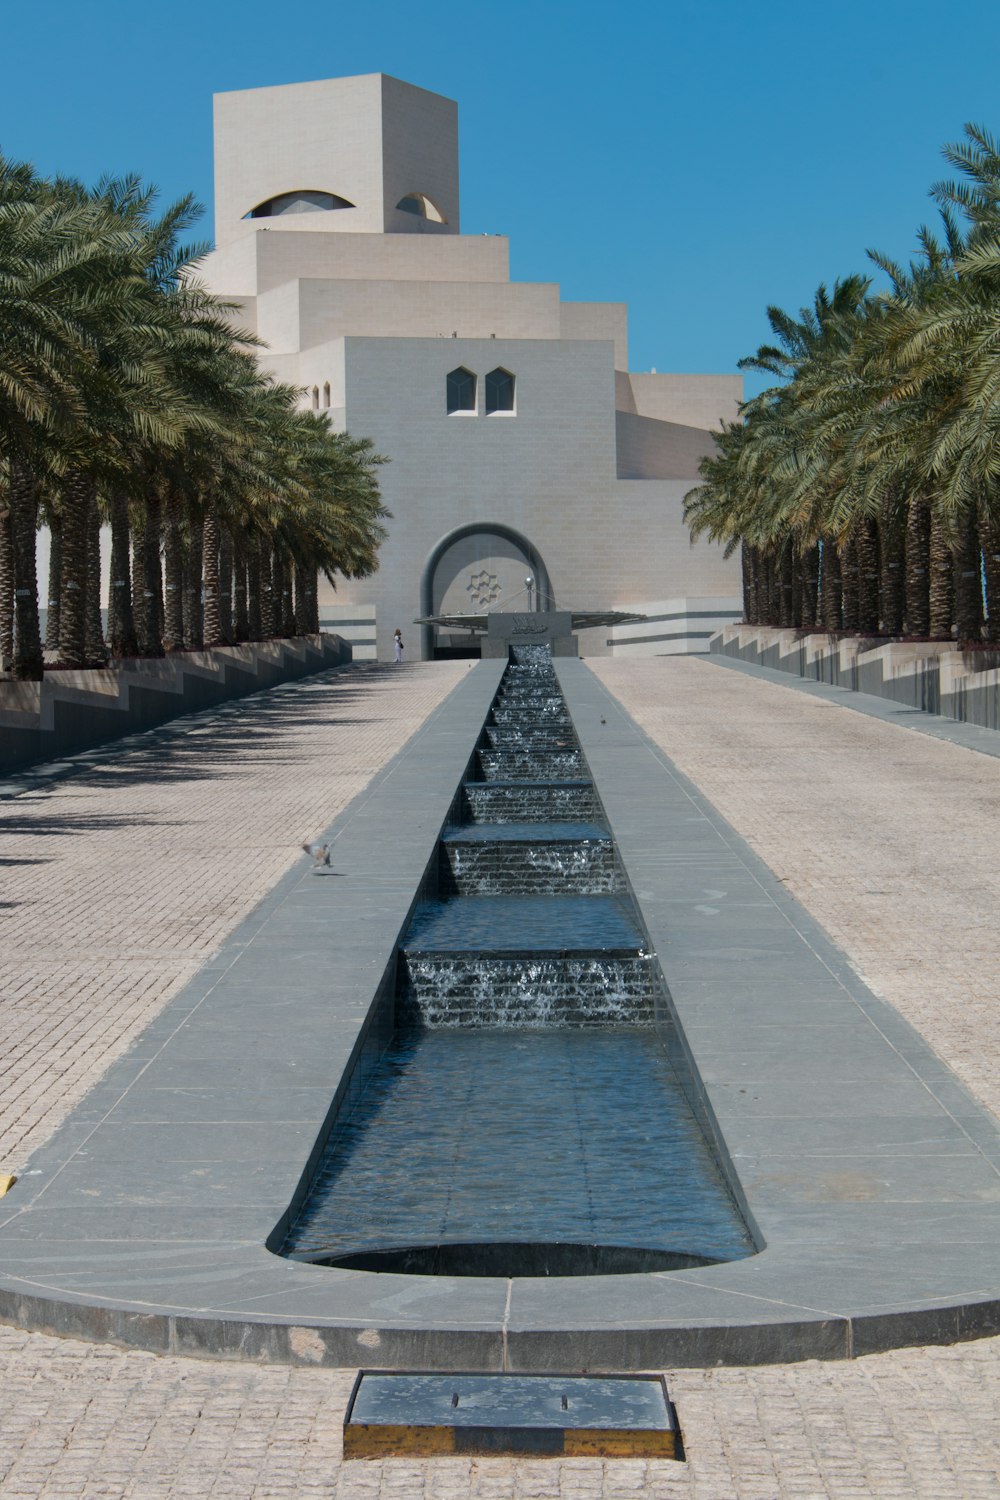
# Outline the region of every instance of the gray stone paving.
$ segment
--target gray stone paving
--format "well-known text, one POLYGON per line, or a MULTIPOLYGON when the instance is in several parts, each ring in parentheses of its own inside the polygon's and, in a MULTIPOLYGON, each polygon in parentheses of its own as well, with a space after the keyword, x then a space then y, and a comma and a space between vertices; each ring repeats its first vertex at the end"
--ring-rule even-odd
POLYGON ((15 794, 0 801, 0 847, 5 877, 0 909, 0 1171, 16 1171, 101 1075, 287 870, 304 860, 298 844, 314 836, 359 793, 464 675, 464 663, 421 668, 376 668, 331 674, 182 721, 77 762, 74 771, 40 784, 30 775, 6 784, 15 794))
MULTIPOLYGON (((689 1450, 686 1465, 573 1460, 556 1463, 450 1460, 341 1465, 339 1429, 351 1375, 339 1371, 229 1365, 146 1355, 0 1328, 0 1494, 7 1496, 568 1496, 695 1496, 705 1500, 825 1496, 993 1497, 1000 1494, 1000 1340, 880 1355, 845 1364, 676 1372, 670 1379, 689 1450)), ((996 1028, 990 1004, 999 939, 984 917, 996 883, 997 785, 968 780, 970 762, 986 768, 988 761, 694 661, 602 665, 601 676, 863 969, 867 980, 902 1009, 994 1110, 998 1094, 996 1028), (935 974, 920 974, 928 950, 935 953, 935 974), (907 884, 914 871, 921 875, 914 902, 907 884)), ((32 884, 35 926, 16 951, 22 996, 32 995, 30 958, 46 941, 46 916, 88 984, 92 1013, 81 1026, 77 990, 53 985, 20 1005, 19 1054, 36 1062, 26 1131, 17 1073, 7 1068, 0 1101, 15 1123, 14 1147, 40 1143, 66 1108, 67 1083, 81 1094, 106 1063, 101 1007, 111 1011, 110 1046, 123 1047, 114 1007, 124 1005, 133 1034, 187 975, 175 969, 156 999, 138 1002, 117 953, 136 916, 114 930, 115 901, 129 913, 128 881, 107 896, 104 944, 86 948, 90 910, 81 901, 75 940, 57 914, 82 873, 99 892, 128 851, 136 809, 117 800, 129 783, 105 786, 99 816, 120 818, 113 826, 74 828, 75 859, 32 884)), ((337 705, 282 730, 283 765, 268 759, 267 741, 241 746, 241 776, 221 816, 219 878, 224 884, 228 863, 248 862, 233 878, 234 924, 252 902, 237 900, 255 861, 243 852, 285 782, 293 803, 299 791, 299 756, 322 760, 324 734, 339 734, 345 762, 351 762, 354 738, 370 736, 354 764, 361 785, 373 740, 396 737, 407 706, 413 728, 433 704, 413 701, 350 703, 352 724, 337 723, 337 705)), ((192 843, 229 777, 212 774, 216 796, 174 802, 176 825, 192 843)), ((436 701, 456 677, 444 668, 409 669, 385 693, 401 695, 412 686, 436 701)), ((188 917, 187 940, 195 951, 212 951, 227 929, 204 895, 200 927, 188 917)), ((45 847, 45 816, 64 823, 66 808, 43 801, 23 813, 21 838, 45 847)), ((167 880, 157 920, 182 920, 191 884, 167 880)), ((329 820, 332 809, 313 786, 307 833, 329 820)), ((258 881, 258 895, 291 861, 286 845, 258 881)), ((153 895, 158 887, 141 858, 131 868, 153 895)), ((35 854, 21 845, 14 853, 31 879, 35 854)), ((191 960, 180 942, 160 958, 191 960)), ((189 758, 189 784, 206 774, 189 758)), ((134 977, 143 994, 145 950, 134 977)))

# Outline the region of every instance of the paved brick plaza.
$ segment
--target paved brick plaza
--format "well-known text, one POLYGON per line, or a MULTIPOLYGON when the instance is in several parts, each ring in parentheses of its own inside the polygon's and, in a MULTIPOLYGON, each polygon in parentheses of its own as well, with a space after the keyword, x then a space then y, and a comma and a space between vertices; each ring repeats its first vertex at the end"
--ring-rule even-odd
MULTIPOLYGON (((688 1463, 445 1461, 340 1465, 339 1429, 352 1373, 170 1359, 0 1329, 0 1495, 29 1497, 306 1496, 695 1496, 702 1500, 769 1500, 769 1496, 992 1497, 1000 1495, 1000 1340, 875 1356, 849 1364, 678 1372, 669 1378, 688 1444, 688 1463)), ((296 848, 356 796, 468 669, 460 663, 373 669, 336 675, 320 688, 271 695, 213 726, 102 756, 85 771, 0 804, 4 1004, 0 1016, 0 1171, 17 1169, 105 1068, 298 855, 296 848)), ((990 1108, 1000 1111, 1000 1017, 996 1005, 1000 762, 696 660, 598 664, 599 676, 845 949, 871 986, 897 1006, 990 1108)))

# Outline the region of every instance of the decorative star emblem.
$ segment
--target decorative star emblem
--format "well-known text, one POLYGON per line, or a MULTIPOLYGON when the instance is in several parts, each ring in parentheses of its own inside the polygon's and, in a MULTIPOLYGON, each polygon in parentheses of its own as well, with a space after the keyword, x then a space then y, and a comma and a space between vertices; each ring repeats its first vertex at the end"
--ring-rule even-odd
POLYGON ((497 576, 484 569, 476 573, 471 573, 466 589, 470 596, 471 602, 480 606, 492 604, 500 597, 501 589, 497 576))

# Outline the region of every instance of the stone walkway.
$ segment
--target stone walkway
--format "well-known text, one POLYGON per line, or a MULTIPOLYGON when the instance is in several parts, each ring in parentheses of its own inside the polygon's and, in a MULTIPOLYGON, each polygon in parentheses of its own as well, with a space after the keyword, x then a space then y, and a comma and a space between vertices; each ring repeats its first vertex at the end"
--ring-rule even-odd
POLYGON ((1000 1113, 1000 763, 993 759, 692 658, 659 658, 646 663, 592 663, 600 679, 681 771, 691 779, 845 952, 869 987, 893 1004, 995 1115, 1000 1113))
POLYGON ((299 845, 317 835, 400 749, 468 668, 462 663, 413 668, 360 668, 255 697, 203 716, 191 716, 118 750, 104 749, 75 774, 0 802, 0 867, 6 870, 0 912, 0 1173, 16 1171, 132 1040, 294 862, 305 860, 299 845))
MULTIPOLYGON (((0 1497, 158 1500, 162 1497, 427 1497, 693 1498, 703 1500, 766 1500, 816 1497, 941 1500, 1000 1496, 1000 1338, 945 1349, 905 1350, 844 1364, 667 1372, 687 1443, 687 1463, 471 1460, 341 1464, 340 1427, 353 1372, 260 1367, 166 1358, 0 1329, 0 1497)), ((297 843, 321 829, 393 754, 466 670, 459 664, 368 670, 335 676, 318 689, 277 694, 187 734, 146 740, 144 748, 103 754, 83 772, 0 804, 0 860, 8 872, 0 910, 2 1001, 0 1012, 0 1172, 18 1168, 112 1060, 297 856, 297 843)), ((1000 763, 690 659, 599 665, 600 677, 846 949, 871 985, 897 1005, 992 1109, 1000 1107, 994 975, 1000 972, 1000 937, 994 927, 1000 823, 1000 763)))

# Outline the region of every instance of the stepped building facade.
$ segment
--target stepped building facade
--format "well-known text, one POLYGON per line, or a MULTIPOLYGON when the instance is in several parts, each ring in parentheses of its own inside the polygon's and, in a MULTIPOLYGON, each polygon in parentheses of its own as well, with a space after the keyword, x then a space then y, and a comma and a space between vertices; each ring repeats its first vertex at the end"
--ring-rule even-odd
POLYGON ((302 388, 304 401, 356 436, 368 436, 390 461, 379 476, 391 519, 377 575, 320 592, 321 622, 352 640, 356 655, 391 659, 393 631, 402 628, 409 659, 470 647, 476 638, 415 619, 539 608, 643 614, 644 621, 586 630, 579 641, 582 654, 658 654, 705 649, 709 634, 741 615, 739 565, 710 543, 691 544, 681 506, 720 419, 734 417, 743 388, 739 376, 629 373, 625 305, 561 301, 558 285, 510 282, 507 238, 460 231, 457 104, 387 76, 378 74, 219 94, 215 101, 216 248, 204 263, 204 280, 238 307, 237 319, 261 339, 260 362, 282 381, 302 388))

